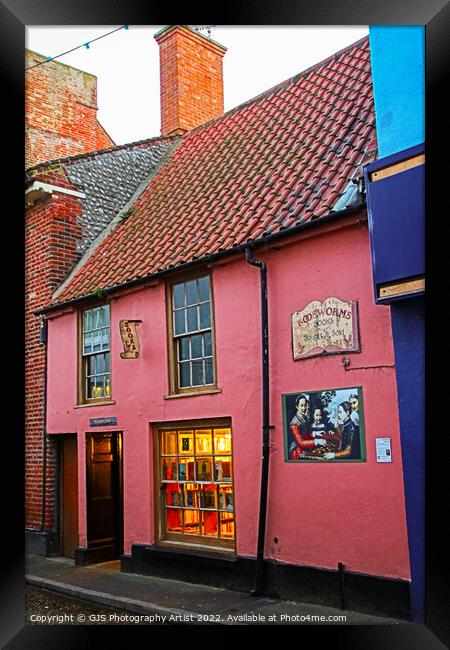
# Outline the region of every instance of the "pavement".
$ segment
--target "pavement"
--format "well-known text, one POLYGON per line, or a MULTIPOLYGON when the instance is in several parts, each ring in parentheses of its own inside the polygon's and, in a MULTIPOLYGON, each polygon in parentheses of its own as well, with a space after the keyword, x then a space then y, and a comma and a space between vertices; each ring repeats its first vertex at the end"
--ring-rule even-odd
POLYGON ((86 602, 123 610, 123 624, 137 623, 137 616, 145 617, 138 620, 149 624, 166 625, 214 624, 225 625, 284 625, 288 624, 355 625, 410 625, 407 621, 370 615, 348 610, 342 610, 309 603, 282 600, 266 597, 254 597, 247 593, 153 577, 120 572, 120 562, 116 561, 76 568, 73 560, 65 558, 50 558, 28 555, 26 562, 26 582, 49 591, 86 602))

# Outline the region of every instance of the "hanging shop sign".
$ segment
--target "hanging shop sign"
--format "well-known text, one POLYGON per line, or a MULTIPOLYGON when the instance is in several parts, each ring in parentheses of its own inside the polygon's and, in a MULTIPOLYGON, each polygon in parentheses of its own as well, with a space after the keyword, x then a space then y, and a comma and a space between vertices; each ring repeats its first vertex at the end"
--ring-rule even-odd
POLYGON ((357 316, 357 301, 343 301, 335 297, 329 297, 322 301, 315 300, 311 302, 301 311, 292 314, 292 332, 293 354, 294 361, 317 355, 356 352, 360 351, 357 316))
POLYGON ((285 454, 285 462, 335 462, 366 461, 362 387, 352 387, 327 390, 292 393, 282 395, 285 454))
POLYGON ((137 333, 136 326, 143 321, 137 320, 120 320, 119 322, 120 330, 124 351, 120 353, 121 358, 124 359, 138 358, 140 353, 140 345, 137 333))

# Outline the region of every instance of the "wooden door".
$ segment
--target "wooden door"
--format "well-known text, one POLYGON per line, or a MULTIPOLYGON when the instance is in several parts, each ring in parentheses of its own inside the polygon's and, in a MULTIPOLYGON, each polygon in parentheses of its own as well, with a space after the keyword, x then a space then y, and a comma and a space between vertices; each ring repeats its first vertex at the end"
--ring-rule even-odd
POLYGON ((122 519, 123 515, 122 496, 122 457, 121 453, 122 445, 121 433, 117 432, 87 433, 87 518, 88 552, 96 562, 100 562, 118 558, 122 552, 122 519))
POLYGON ((75 549, 78 545, 78 483, 77 438, 76 434, 61 436, 60 455, 61 479, 61 511, 60 528, 61 534, 60 547, 62 555, 71 558, 75 558, 75 549))

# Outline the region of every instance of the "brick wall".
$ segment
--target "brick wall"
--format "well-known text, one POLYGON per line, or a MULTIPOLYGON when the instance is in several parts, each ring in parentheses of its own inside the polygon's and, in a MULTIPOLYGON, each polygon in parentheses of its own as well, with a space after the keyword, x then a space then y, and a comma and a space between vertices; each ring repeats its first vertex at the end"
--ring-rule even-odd
MULTIPOLYGON (((26 129, 25 133, 26 149, 26 169, 41 162, 109 147, 115 144, 97 120, 97 78, 93 75, 53 60, 25 72, 25 111, 26 129)), ((25 67, 29 68, 46 59, 46 57, 26 49, 25 67)))
MULTIPOLYGON (((26 210, 25 227, 25 244, 26 248, 25 265, 25 390, 25 523, 27 528, 39 529, 41 525, 42 504, 43 442, 45 345, 39 342, 40 319, 32 313, 47 305, 53 292, 79 259, 76 249, 76 243, 81 233, 76 221, 82 210, 80 198, 55 191, 37 198, 36 202, 26 210)), ((57 466, 57 446, 50 436, 47 442, 46 518, 45 529, 51 529, 55 527, 57 466)), ((80 190, 71 185, 61 167, 55 167, 41 175, 35 175, 34 179, 69 189, 80 190)))
POLYGON ((183 26, 172 26, 154 35, 160 49, 160 88, 161 110, 161 134, 182 133, 190 130, 210 120, 223 114, 224 106, 223 79, 223 59, 226 49, 208 38, 183 26))

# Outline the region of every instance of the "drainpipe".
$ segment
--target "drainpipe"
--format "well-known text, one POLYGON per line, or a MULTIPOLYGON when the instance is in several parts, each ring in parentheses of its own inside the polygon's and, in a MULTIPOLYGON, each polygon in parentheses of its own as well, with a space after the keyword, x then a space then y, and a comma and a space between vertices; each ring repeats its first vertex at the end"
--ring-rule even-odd
POLYGON ((40 343, 44 345, 44 381, 43 404, 43 443, 42 447, 43 451, 42 486, 41 526, 40 531, 44 532, 45 528, 46 508, 46 484, 47 462, 47 441, 46 424, 47 402, 47 324, 47 320, 42 318, 40 325, 40 332, 39 337, 40 343))
POLYGON ((268 334, 267 276, 267 267, 265 263, 253 258, 251 246, 244 246, 246 261, 251 265, 259 267, 260 271, 261 303, 262 362, 262 463, 259 520, 256 566, 255 584, 251 591, 252 595, 257 596, 263 593, 264 575, 264 547, 266 523, 269 459, 269 361, 268 334))

